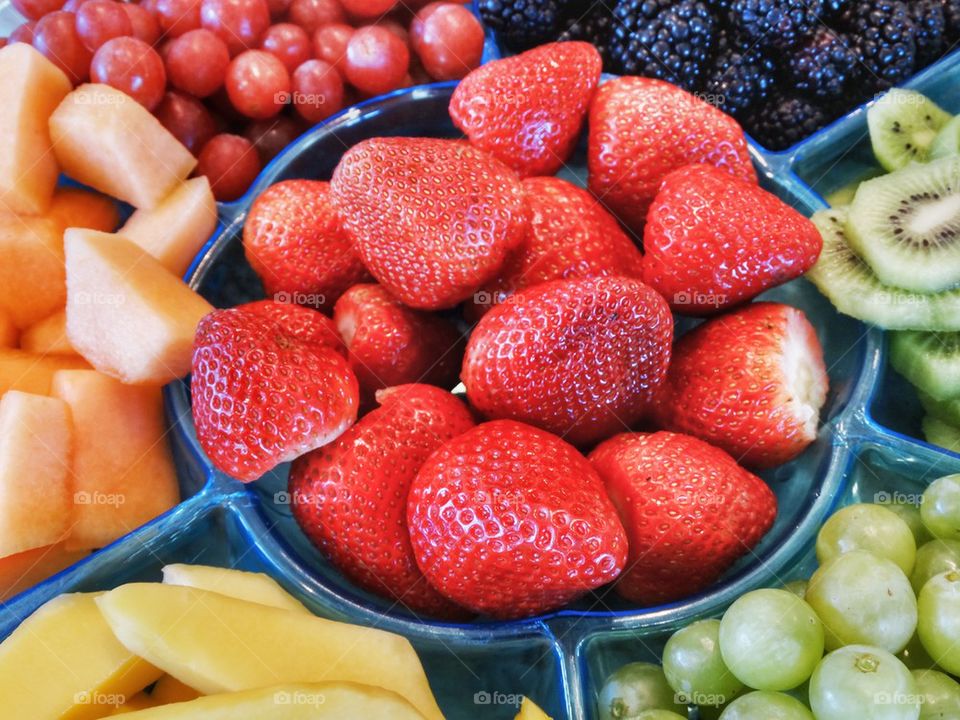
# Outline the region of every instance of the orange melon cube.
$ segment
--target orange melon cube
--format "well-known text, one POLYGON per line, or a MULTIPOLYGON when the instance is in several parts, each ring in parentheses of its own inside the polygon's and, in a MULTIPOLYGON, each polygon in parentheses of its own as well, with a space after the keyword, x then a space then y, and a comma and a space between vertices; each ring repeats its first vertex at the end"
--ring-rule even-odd
POLYGON ((12 390, 42 395, 49 395, 54 372, 64 369, 89 369, 89 365, 81 358, 74 356, 41 356, 18 350, 0 350, 0 396, 12 390))
POLYGON ((55 373, 51 392, 70 406, 74 432, 73 479, 73 528, 66 542, 67 549, 85 549, 102 547, 166 511, 178 502, 179 490, 171 452, 166 440, 161 392, 159 387, 125 385, 112 378, 90 370, 68 370, 55 373))
POLYGON ((18 346, 19 338, 18 329, 8 314, 4 311, 0 311, 0 349, 5 348, 14 348, 18 346))
POLYGON ((215 200, 206 177, 201 176, 187 181, 181 185, 155 208, 150 210, 142 209, 135 212, 120 230, 119 234, 137 244, 161 262, 165 267, 178 276, 183 276, 194 258, 215 230, 217 222, 217 210, 215 200))
POLYGON ((50 118, 50 131, 56 156, 65 172, 77 181, 109 195, 126 201, 138 208, 152 208, 161 202, 195 167, 196 159, 144 106, 120 91, 104 84, 87 84, 81 86, 65 97, 50 118))
POLYGON ((39 355, 78 355, 70 343, 66 333, 66 318, 65 309, 56 313, 24 330, 20 337, 20 346, 22 350, 39 355))
POLYGON ((23 43, 15 43, 0 49, 0 131, 0 203, 8 212, 36 215, 47 211, 59 174, 59 167, 52 148, 48 124, 51 115, 71 89, 71 83, 65 74, 33 47, 23 43))
POLYGON ((34 394, 12 391, 4 394, 0 400, 0 556, 6 556, 61 542, 68 532, 72 507, 70 471, 72 429, 68 406, 61 400, 34 394))
POLYGON ((187 374, 190 368, 194 333, 200 319, 213 310, 212 306, 141 248, 122 237, 93 231, 71 228, 65 232, 67 282, 68 290, 66 313, 67 332, 70 343, 94 368, 126 383, 163 384, 187 374))
POLYGON ((119 223, 119 211, 116 201, 104 195, 80 188, 65 186, 56 189, 50 208, 46 216, 56 222, 63 229, 70 227, 78 227, 113 233, 119 223))
POLYGON ((61 542, 60 544, 37 548, 6 557, 0 558, 0 603, 48 578, 82 559, 88 555, 89 551, 68 551, 61 542))
POLYGON ((64 260, 62 231, 57 224, 46 218, 23 217, 12 215, 0 215, 0 310, 8 316, 18 328, 25 328, 51 314, 63 306, 66 294, 64 279, 64 260))

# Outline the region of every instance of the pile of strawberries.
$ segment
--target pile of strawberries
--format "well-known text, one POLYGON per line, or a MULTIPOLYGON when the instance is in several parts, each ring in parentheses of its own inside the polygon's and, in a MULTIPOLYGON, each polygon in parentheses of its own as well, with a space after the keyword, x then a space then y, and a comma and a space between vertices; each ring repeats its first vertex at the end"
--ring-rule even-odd
POLYGON ((458 619, 477 613, 506 619, 548 612, 611 582, 623 597, 642 606, 675 600, 705 589, 764 536, 777 516, 775 495, 751 469, 769 468, 795 458, 815 437, 828 382, 817 334, 800 309, 773 303, 748 303, 757 293, 804 274, 820 255, 821 239, 813 224, 758 185, 743 133, 734 120, 684 91, 661 81, 626 76, 599 86, 601 58, 589 43, 551 44, 474 70, 454 91, 449 114, 468 139, 371 138, 347 150, 329 182, 291 179, 267 189, 252 206, 244 231, 244 250, 269 295, 311 304, 313 308, 268 300, 214 312, 202 321, 196 335, 192 380, 193 413, 200 442, 218 468, 248 482, 283 462, 293 461, 289 482, 295 516, 306 534, 341 571, 360 586, 430 616, 458 619), (589 192, 554 176, 571 153, 587 121, 589 192), (675 342, 672 312, 712 317, 675 342), (460 377, 466 396, 451 393, 460 377))

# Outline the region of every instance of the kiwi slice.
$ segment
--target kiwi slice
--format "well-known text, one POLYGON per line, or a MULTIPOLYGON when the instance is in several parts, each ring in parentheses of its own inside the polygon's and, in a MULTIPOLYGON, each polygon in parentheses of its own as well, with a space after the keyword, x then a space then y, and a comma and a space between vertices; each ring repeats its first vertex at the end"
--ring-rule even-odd
POLYGON ((883 328, 949 331, 960 330, 960 290, 929 295, 912 292, 882 284, 871 269, 850 247, 846 233, 848 208, 838 207, 818 212, 811 218, 823 237, 823 248, 818 261, 807 276, 835 306, 838 311, 883 328))
POLYGON ((900 169, 914 162, 925 162, 938 132, 951 120, 952 116, 926 97, 916 91, 894 88, 883 95, 867 112, 867 120, 871 142, 875 156, 882 167, 889 171, 900 169))
POLYGON ((890 360, 893 367, 916 387, 936 400, 945 400, 960 396, 960 333, 944 333, 913 331, 901 331, 890 334, 890 360))
POLYGON ((922 405, 927 414, 946 424, 956 427, 960 427, 960 399, 941 400, 937 400, 923 391, 918 389, 918 395, 922 405))
POLYGON ((850 207, 847 226, 847 236, 851 246, 870 266, 882 283, 924 293, 933 293, 953 288, 960 284, 960 156, 943 158, 923 165, 913 165, 861 184, 850 207))
POLYGON ((960 428, 948 424, 935 417, 928 415, 922 420, 922 428, 925 438, 928 443, 941 447, 950 451, 960 453, 960 428))
POLYGON ((929 155, 930 159, 938 159, 951 156, 960 155, 960 116, 956 116, 945 125, 939 132, 931 145, 929 155))

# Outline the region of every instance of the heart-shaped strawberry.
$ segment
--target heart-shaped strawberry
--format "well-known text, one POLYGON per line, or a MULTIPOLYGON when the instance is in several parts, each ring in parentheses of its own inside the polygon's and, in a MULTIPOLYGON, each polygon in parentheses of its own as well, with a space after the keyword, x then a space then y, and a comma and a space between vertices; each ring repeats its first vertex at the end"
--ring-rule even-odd
POLYGON ((358 382, 343 356, 317 330, 303 324, 301 331, 291 323, 282 324, 258 307, 241 306, 209 313, 198 325, 193 350, 191 385, 193 418, 201 445, 217 468, 243 481, 253 481, 277 465, 334 440, 355 422, 358 404, 358 382))

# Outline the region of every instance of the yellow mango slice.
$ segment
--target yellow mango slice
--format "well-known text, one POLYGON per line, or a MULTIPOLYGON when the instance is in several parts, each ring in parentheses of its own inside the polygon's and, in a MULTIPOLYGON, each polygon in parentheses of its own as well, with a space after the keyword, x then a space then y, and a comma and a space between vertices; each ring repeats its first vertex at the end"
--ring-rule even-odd
POLYGON ((124 703, 116 708, 110 715, 113 716, 132 713, 149 708, 155 707, 159 704, 152 699, 152 695, 145 692, 140 692, 129 699, 124 703))
POLYGON ((117 588, 98 599, 99 608, 118 638, 129 650, 206 695, 260 688, 283 683, 350 682, 373 685, 396 693, 410 702, 428 720, 441 720, 443 716, 438 707, 417 654, 407 639, 395 634, 268 607, 193 588, 152 584, 131 584, 117 588))
POLYGON ((66 315, 64 309, 27 328, 20 336, 20 347, 24 351, 40 355, 58 355, 77 356, 77 353, 70 343, 66 331, 66 315))
POLYGON ((159 678, 162 673, 132 653, 119 643, 97 608, 94 594, 67 594, 50 601, 23 622, 0 646, 0 717, 11 720, 90 720, 107 715, 117 706, 159 678))
POLYGON ((161 705, 184 702, 196 699, 201 696, 201 694, 175 678, 169 675, 164 675, 157 682, 150 694, 151 699, 155 705, 161 705))
POLYGON ((213 592, 249 602, 309 614, 309 610, 287 592, 275 580, 264 574, 202 565, 173 564, 163 567, 163 583, 170 585, 190 587, 213 592))
POLYGON ((48 316, 62 307, 66 297, 63 240, 62 231, 56 223, 46 218, 28 217, 0 214, 0 308, 18 328, 25 328, 48 316))
POLYGON ((552 720, 548 715, 531 700, 524 696, 519 713, 515 716, 515 720, 552 720))

